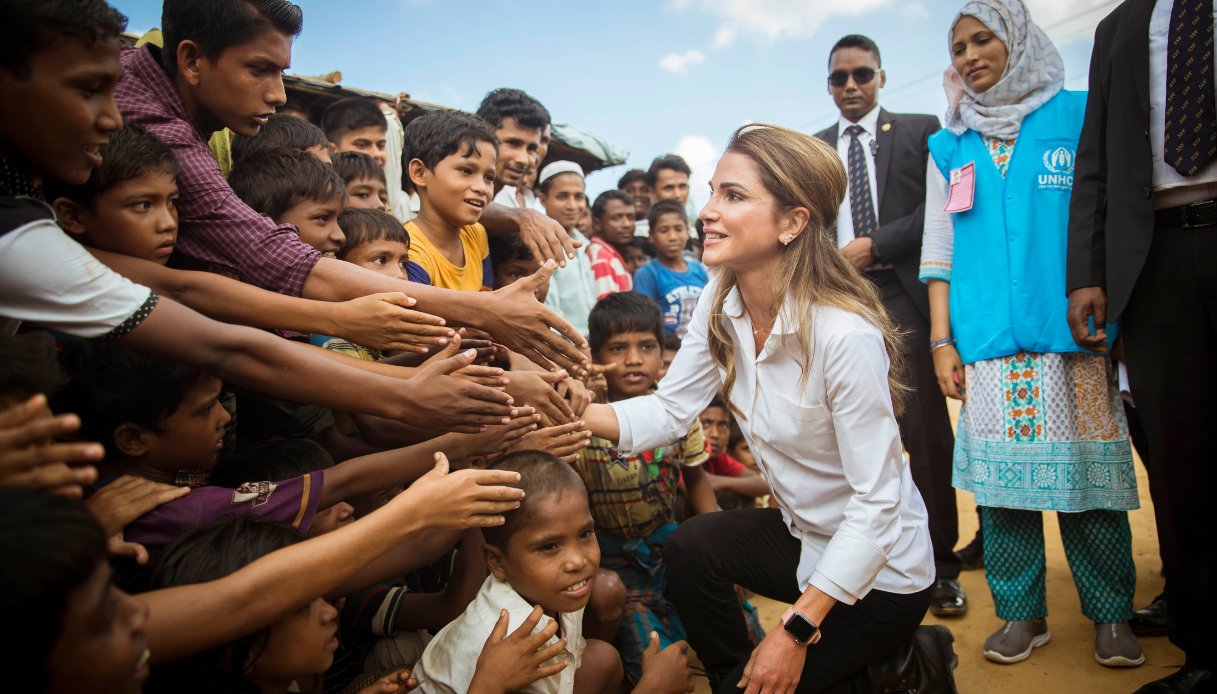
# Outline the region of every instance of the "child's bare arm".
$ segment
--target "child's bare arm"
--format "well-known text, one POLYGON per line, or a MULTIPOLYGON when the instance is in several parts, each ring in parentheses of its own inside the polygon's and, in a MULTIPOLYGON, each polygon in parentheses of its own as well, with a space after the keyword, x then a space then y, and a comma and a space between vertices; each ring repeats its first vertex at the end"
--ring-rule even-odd
POLYGON ((710 484, 711 488, 715 491, 725 490, 753 498, 770 494, 770 489, 766 480, 760 475, 750 472, 746 472, 738 476, 713 475, 708 473, 705 475, 710 484))
POLYGON ((518 480, 518 473, 492 470, 467 470, 449 473, 447 460, 440 454, 432 471, 380 509, 351 524, 272 553, 222 579, 206 583, 174 587, 143 594, 139 597, 150 607, 147 630, 153 664, 167 663, 220 645, 264 627, 319 596, 324 595, 373 559, 414 533, 427 528, 468 528, 502 524, 502 513, 518 506, 522 491, 500 485, 518 480), (434 499, 445 499, 443 504, 434 503, 434 499))
POLYGON ((120 344, 154 356, 172 360, 206 371, 222 379, 278 398, 303 403, 321 405, 346 411, 358 411, 399 419, 408 419, 421 426, 476 433, 513 415, 509 396, 495 389, 479 385, 449 375, 469 364, 473 357, 468 352, 422 368, 407 380, 388 378, 333 361, 309 348, 257 330, 216 322, 163 297, 146 318, 120 340, 120 344))
POLYGON ((413 301, 401 292, 381 293, 341 302, 309 300, 285 295, 213 273, 172 269, 141 259, 90 248, 91 253, 107 266, 124 275, 217 320, 264 329, 280 329, 337 336, 377 349, 426 352, 429 345, 443 345, 455 333, 438 317, 412 310, 413 301))
POLYGON ((713 512, 721 510, 719 507, 707 475, 702 466, 682 467, 684 480, 689 501, 695 513, 699 514, 713 512))

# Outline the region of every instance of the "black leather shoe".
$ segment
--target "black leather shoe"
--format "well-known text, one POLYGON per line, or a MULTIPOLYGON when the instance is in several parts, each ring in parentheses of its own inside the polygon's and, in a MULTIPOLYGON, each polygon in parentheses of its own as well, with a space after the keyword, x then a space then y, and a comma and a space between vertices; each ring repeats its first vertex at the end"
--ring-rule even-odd
POLYGON ((1168 677, 1148 683, 1137 690, 1136 694, 1214 694, 1217 690, 1217 674, 1212 671, 1186 665, 1168 677))
POLYGON ((1159 636, 1167 634, 1168 626, 1168 602, 1165 594, 1161 594, 1156 597, 1145 607, 1134 611, 1129 623, 1134 634, 1144 636, 1159 636))
POLYGON ((978 531, 976 535, 968 545, 960 549, 955 552, 956 557, 960 560, 963 570, 975 570, 984 568, 983 541, 982 533, 978 531))
POLYGON ((958 666, 958 659, 952 647, 954 638, 949 629, 940 625, 918 627, 908 641, 884 657, 868 666, 866 673, 869 684, 868 691, 878 694, 958 694, 952 671, 958 666))
POLYGON ((933 615, 940 617, 963 616, 967 611, 968 605, 966 596, 958 580, 954 579, 937 579, 933 587, 930 598, 930 610, 933 615))

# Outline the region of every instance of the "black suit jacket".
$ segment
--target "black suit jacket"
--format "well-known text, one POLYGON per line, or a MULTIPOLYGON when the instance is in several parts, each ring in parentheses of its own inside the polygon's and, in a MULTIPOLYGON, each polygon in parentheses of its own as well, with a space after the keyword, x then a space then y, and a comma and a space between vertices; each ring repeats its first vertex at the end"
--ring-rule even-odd
POLYGON ((1075 176, 1070 207, 1067 268, 1067 291, 1090 286, 1105 287, 1107 295, 1107 321, 1116 321, 1126 307, 1149 250, 1153 232, 1152 156, 1149 142, 1148 27, 1155 0, 1127 0, 1097 25, 1089 78, 1089 94, 1075 162, 1075 176))
MULTIPOLYGON (((928 323, 930 315, 927 287, 918 280, 923 232, 926 169, 929 156, 927 139, 941 128, 938 117, 918 114, 894 114, 880 108, 876 138, 878 149, 875 159, 876 197, 880 227, 872 236, 882 262, 893 264, 903 286, 928 323)), ((839 136, 838 123, 820 132, 815 136, 836 147, 839 136)))

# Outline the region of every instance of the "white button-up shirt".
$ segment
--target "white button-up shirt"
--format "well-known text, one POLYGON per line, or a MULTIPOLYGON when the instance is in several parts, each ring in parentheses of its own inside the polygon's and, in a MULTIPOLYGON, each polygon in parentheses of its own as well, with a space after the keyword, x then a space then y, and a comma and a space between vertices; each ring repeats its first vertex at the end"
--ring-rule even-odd
MULTIPOLYGON (((867 168, 874 217, 878 219, 878 196, 875 158, 872 145, 876 140, 875 136, 878 126, 878 119, 880 107, 877 105, 855 124, 843 116, 839 117, 838 130, 837 151, 848 175, 849 169, 848 151, 853 138, 845 132, 850 126, 857 125, 864 129, 857 137, 862 148, 867 168)), ((855 239, 852 217, 852 202, 847 192, 839 209, 837 220, 837 240, 838 248, 842 248, 855 239)))
MULTIPOLYGON (((889 364, 881 333, 858 315, 832 307, 817 307, 812 316, 790 317, 785 306, 759 356, 754 351, 753 328, 736 287, 726 298, 721 319, 736 346, 734 364, 737 376, 730 398, 747 417, 739 424, 780 505, 783 519, 802 546, 797 578, 802 591, 810 584, 845 604, 852 604, 873 589, 900 594, 916 593, 932 584, 934 571, 925 506, 902 456, 901 442, 887 383, 889 364), (813 320, 811 362, 804 380, 797 337, 797 323, 813 320)), ((620 448, 627 451, 645 450, 682 436, 720 388, 724 374, 713 362, 707 347, 708 324, 718 277, 706 287, 680 351, 655 394, 612 403, 620 425, 620 448)))
MULTIPOLYGON (((411 674, 420 682, 415 691, 421 694, 453 694, 467 692, 476 670, 477 660, 503 609, 509 612, 508 635, 515 631, 531 613, 533 608, 507 583, 490 575, 463 614, 442 629, 429 643, 411 674)), ((545 665, 554 664, 565 658, 570 664, 560 672, 535 682, 519 691, 540 694, 572 694, 574 681, 586 643, 582 635, 583 608, 576 612, 559 614, 560 630, 543 645, 547 647, 564 637, 567 642, 566 651, 545 665)), ((542 631, 553 619, 544 614, 532 633, 542 631)))

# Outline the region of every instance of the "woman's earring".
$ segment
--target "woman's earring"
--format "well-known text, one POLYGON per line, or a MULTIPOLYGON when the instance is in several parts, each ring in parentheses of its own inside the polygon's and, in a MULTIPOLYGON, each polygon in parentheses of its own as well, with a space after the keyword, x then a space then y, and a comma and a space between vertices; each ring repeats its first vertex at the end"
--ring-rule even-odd
POLYGON ((786 233, 781 235, 779 239, 783 245, 789 245, 795 238, 794 234, 786 233))

